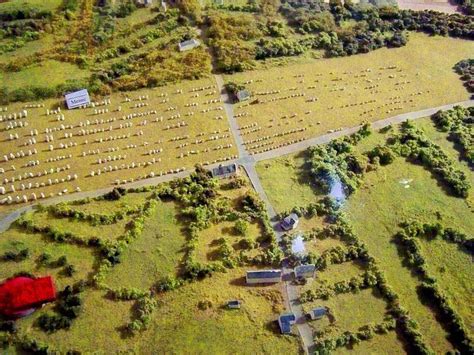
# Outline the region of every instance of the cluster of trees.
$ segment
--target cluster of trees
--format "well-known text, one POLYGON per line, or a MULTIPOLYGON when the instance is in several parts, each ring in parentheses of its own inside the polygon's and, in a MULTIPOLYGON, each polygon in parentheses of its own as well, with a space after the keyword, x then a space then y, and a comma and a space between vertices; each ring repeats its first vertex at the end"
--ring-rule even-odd
POLYGON ((158 303, 156 299, 151 295, 147 295, 137 299, 135 307, 134 306, 136 313, 137 317, 127 324, 127 329, 134 334, 143 330, 147 329, 150 323, 152 313, 157 309, 158 303))
MULTIPOLYGON (((467 108, 459 107, 459 106, 447 111, 440 111, 433 115, 432 119, 439 129, 449 133, 449 138, 455 142, 461 151, 461 157, 467 160, 472 165, 474 165, 474 147, 473 143, 474 139, 474 131, 472 124, 474 121, 474 107, 467 108)), ((474 66, 473 64, 472 69, 474 74, 474 66)), ((474 65, 474 60, 472 62, 474 65)))
POLYGON ((459 197, 466 198, 470 188, 470 184, 464 172, 454 167, 454 163, 439 146, 429 140, 423 131, 415 127, 409 120, 403 123, 400 134, 396 135, 391 143, 394 151, 403 156, 413 160, 422 164, 432 172, 441 177, 447 186, 451 188, 454 194, 459 197))
POLYGON ((314 146, 309 148, 307 152, 307 161, 310 167, 311 173, 318 187, 325 193, 329 193, 333 185, 337 180, 341 181, 347 194, 354 192, 361 183, 361 178, 367 167, 368 161, 367 156, 352 154, 352 147, 365 137, 371 134, 370 126, 366 123, 358 132, 348 137, 341 139, 335 140, 323 146, 314 146))
POLYGON ((82 301, 79 294, 83 291, 83 285, 75 285, 74 287, 68 286, 58 294, 58 300, 55 309, 55 314, 44 313, 37 319, 37 325, 46 332, 51 333, 61 329, 69 329, 73 322, 79 315, 82 310, 82 301))
MULTIPOLYGON (((421 297, 428 301, 432 302, 436 305, 445 326, 449 330, 451 341, 461 353, 472 353, 474 350, 474 343, 470 337, 470 331, 461 318, 456 312, 453 307, 450 300, 440 288, 436 279, 429 274, 423 254, 416 238, 427 235, 433 235, 444 234, 443 228, 437 224, 422 224, 417 222, 403 224, 403 229, 394 236, 394 240, 402 246, 407 264, 414 268, 422 277, 423 283, 420 288, 421 297)), ((451 230, 447 232, 447 237, 457 235, 451 230)))
MULTIPOLYGON (((315 37, 313 41, 313 48, 325 49, 328 56, 342 56, 368 52, 381 47, 397 47, 404 46, 407 42, 407 37, 405 31, 422 31, 430 34, 445 35, 473 39, 472 22, 470 18, 462 15, 449 15, 432 11, 421 11, 401 10, 394 6, 386 6, 380 7, 355 4, 347 1, 343 3, 339 0, 331 0, 329 5, 322 3, 315 7, 297 6, 290 1, 281 7, 281 12, 288 20, 290 25, 303 34, 313 34, 315 37)), ((294 53, 289 49, 287 53, 294 53)))
POLYGON ((454 67, 455 71, 461 76, 461 79, 464 83, 469 92, 474 92, 474 59, 466 59, 457 63, 454 67))
POLYGON ((212 49, 216 58, 216 63, 219 70, 230 73, 247 69, 253 67, 253 61, 255 57, 255 45, 249 41, 255 40, 261 37, 262 33, 258 27, 254 17, 250 14, 242 14, 236 15, 217 12, 211 12, 206 19, 206 24, 208 28, 207 35, 209 39, 208 43, 212 49))

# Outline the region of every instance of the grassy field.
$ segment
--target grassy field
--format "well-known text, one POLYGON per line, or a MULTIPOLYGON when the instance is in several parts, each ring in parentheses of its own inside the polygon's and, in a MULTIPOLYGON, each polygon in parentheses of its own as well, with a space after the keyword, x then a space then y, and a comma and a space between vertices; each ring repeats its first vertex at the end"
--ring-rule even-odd
MULTIPOLYGON (((47 116, 45 110, 58 108, 60 103, 55 100, 46 101, 44 108, 27 109, 29 118, 20 120, 28 122, 29 126, 1 132, 0 150, 6 154, 37 149, 38 154, 5 162, 1 156, 0 167, 6 170, 1 179, 16 177, 15 187, 18 192, 21 187, 17 177, 27 172, 39 173, 52 168, 70 166, 69 170, 44 176, 31 178, 22 182, 26 185, 31 182, 33 188, 23 192, 29 199, 33 191, 38 198, 41 192, 47 196, 51 194, 55 195, 65 189, 72 193, 78 186, 81 190, 93 190, 115 184, 117 180, 121 182, 136 180, 153 174, 157 176, 178 169, 190 169, 197 163, 211 163, 236 155, 236 149, 222 110, 222 105, 213 80, 192 81, 157 89, 136 91, 132 94, 115 94, 110 97, 111 105, 62 112, 65 121, 57 122, 56 114, 47 116), (61 124, 68 128, 52 133, 54 142, 45 142, 45 129, 60 128, 61 124), (23 146, 31 138, 30 131, 36 129, 40 135, 34 137, 37 143, 30 146, 23 146), (33 167, 25 167, 26 163, 32 159, 40 161, 40 165, 33 167), (8 139, 10 133, 17 133, 20 139, 12 141, 8 139), (50 162, 45 160, 65 155, 66 159, 50 162), (78 176, 77 180, 60 182, 73 174, 78 176), (59 184, 48 186, 48 179, 59 179, 59 184), (78 144, 64 149, 59 149, 61 144, 78 144), (93 114, 97 109, 102 110, 108 109, 108 113, 93 114), (148 94, 149 100, 137 100, 148 94), (148 106, 134 108, 136 104, 144 104, 148 106), (130 119, 126 117, 133 114, 137 116, 130 119), (80 135, 83 130, 91 134, 80 135), (73 135, 69 138, 65 138, 65 133, 73 135), (50 151, 49 145, 54 145, 54 150, 50 151), (208 88, 195 92, 191 91, 203 88, 208 88), (94 151, 100 154, 88 154, 94 151), (209 103, 210 99, 218 102, 209 103), (123 136, 127 139, 116 139, 123 136), (40 186, 35 188, 37 182, 40 186)), ((22 112, 24 104, 16 104, 8 106, 8 113, 22 112)), ((10 183, 3 185, 11 192, 10 183)), ((18 193, 8 193, 14 198, 18 193)))
POLYGON ((314 329, 322 331, 327 327, 331 327, 331 334, 338 334, 344 331, 355 331, 366 324, 373 323, 378 323, 383 321, 386 310, 386 303, 375 290, 367 289, 355 294, 350 293, 346 294, 342 294, 332 297, 328 300, 319 300, 309 303, 303 305, 306 312, 316 307, 324 306, 329 307, 335 318, 335 322, 331 325, 327 318, 316 320, 310 323, 314 329))
POLYGON ((304 165, 304 153, 300 153, 293 155, 289 155, 267 161, 259 162, 256 167, 259 177, 272 204, 277 212, 287 211, 295 206, 306 205, 316 200, 316 189, 311 187, 310 178, 304 165))
POLYGON ((4 11, 13 9, 22 8, 29 5, 36 8, 47 10, 54 10, 60 6, 62 2, 61 0, 7 0, 0 3, 0 11, 4 11))
POLYGON ((125 287, 130 288, 149 289, 161 278, 168 275, 176 276, 184 255, 183 249, 186 238, 185 234, 181 230, 185 226, 176 218, 179 208, 171 202, 167 203, 159 203, 155 211, 148 221, 140 238, 129 247, 125 253, 120 264, 115 267, 113 273, 109 274, 105 281, 110 287, 114 288, 125 287))
POLYGON ((409 41, 406 47, 394 49, 382 49, 366 54, 348 57, 319 60, 302 60, 300 64, 293 64, 266 70, 261 70, 228 76, 225 80, 242 84, 253 94, 250 102, 238 104, 235 110, 247 150, 253 153, 270 149, 301 139, 323 134, 329 131, 357 125, 364 121, 374 121, 406 112, 414 111, 447 103, 467 100, 469 96, 452 67, 460 60, 468 57, 474 50, 473 42, 439 37, 429 37, 411 32, 409 41), (295 132, 303 127, 303 131, 295 132))
POLYGON ((473 324, 474 320, 474 307, 471 301, 474 293, 472 282, 474 275, 473 261, 471 256, 453 244, 449 244, 441 240, 436 240, 428 241, 421 238, 420 243, 423 254, 427 261, 428 270, 438 281, 442 288, 450 298, 455 310, 457 311, 467 325, 473 324))
POLYGON ((32 66, 18 72, 0 72, 0 80, 7 88, 12 90, 36 85, 45 81, 45 73, 48 73, 48 77, 47 81, 48 85, 53 87, 62 84, 68 80, 79 80, 88 77, 90 72, 80 69, 75 65, 52 60, 48 60, 32 66))

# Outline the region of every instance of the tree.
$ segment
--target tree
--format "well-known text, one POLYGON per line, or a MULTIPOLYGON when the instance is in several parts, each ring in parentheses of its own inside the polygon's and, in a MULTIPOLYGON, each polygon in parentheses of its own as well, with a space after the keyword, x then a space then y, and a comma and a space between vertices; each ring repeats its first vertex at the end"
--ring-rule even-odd
POLYGON ((268 18, 271 18, 276 16, 278 9, 280 5, 280 1, 278 0, 261 0, 260 3, 260 10, 263 15, 268 18))

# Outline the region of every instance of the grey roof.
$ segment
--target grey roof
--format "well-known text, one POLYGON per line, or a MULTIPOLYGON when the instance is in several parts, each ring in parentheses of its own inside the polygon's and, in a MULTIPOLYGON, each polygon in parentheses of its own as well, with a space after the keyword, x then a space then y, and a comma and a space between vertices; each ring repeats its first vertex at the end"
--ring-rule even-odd
POLYGON ((255 271, 247 271, 247 278, 252 279, 266 278, 270 278, 281 277, 283 271, 279 270, 257 270, 255 271))
POLYGON ((311 313, 316 317, 321 317, 325 315, 326 315, 327 311, 326 307, 318 307, 312 310, 311 309, 311 313))
POLYGON ((299 274, 304 273, 312 273, 314 272, 316 268, 315 264, 305 264, 307 265, 303 265, 297 266, 295 268, 295 273, 299 274))
POLYGON ((248 90, 244 89, 243 90, 239 90, 236 95, 238 100, 241 101, 245 100, 250 98, 250 92, 248 90))
POLYGON ((219 176, 231 174, 236 173, 237 169, 237 164, 233 163, 235 164, 225 165, 220 165, 212 170, 212 175, 215 176, 219 176))
POLYGON ((196 47, 200 45, 200 43, 198 40, 194 39, 190 39, 179 43, 179 49, 182 50, 188 48, 192 48, 196 47))

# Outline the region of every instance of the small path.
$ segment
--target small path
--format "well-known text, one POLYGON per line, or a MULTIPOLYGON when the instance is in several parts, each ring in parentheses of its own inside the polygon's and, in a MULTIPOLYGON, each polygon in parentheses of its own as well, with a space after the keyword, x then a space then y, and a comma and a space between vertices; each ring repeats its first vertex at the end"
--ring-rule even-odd
POLYGON ((244 145, 242 136, 241 136, 238 124, 236 119, 235 119, 232 101, 228 93, 224 87, 224 78, 219 74, 214 75, 221 97, 221 100, 223 104, 227 119, 238 150, 239 156, 242 158, 248 156, 247 152, 244 145))
MULTIPOLYGON (((293 269, 288 267, 284 261, 282 267, 284 281, 283 286, 285 292, 289 310, 296 316, 296 326, 300 335, 304 347, 305 353, 309 353, 314 346, 313 331, 307 322, 303 308, 299 302, 299 290, 293 283, 293 269)), ((279 221, 276 220, 277 214, 269 200, 257 174, 255 167, 255 163, 248 163, 242 165, 246 171, 253 187, 260 197, 266 204, 268 214, 277 238, 279 244, 284 233, 279 227, 279 221)))

